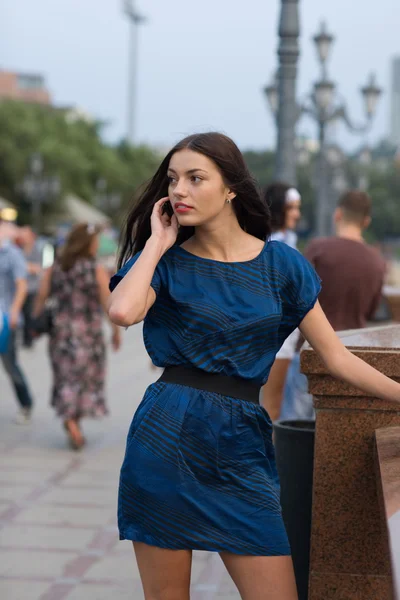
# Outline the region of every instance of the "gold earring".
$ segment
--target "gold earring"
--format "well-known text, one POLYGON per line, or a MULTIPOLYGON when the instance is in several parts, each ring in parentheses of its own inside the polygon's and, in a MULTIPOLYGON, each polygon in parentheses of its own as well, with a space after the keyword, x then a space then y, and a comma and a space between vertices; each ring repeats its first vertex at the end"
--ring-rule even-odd
POLYGON ((228 197, 226 200, 227 205, 228 204, 232 203, 231 202, 231 201, 228 197))

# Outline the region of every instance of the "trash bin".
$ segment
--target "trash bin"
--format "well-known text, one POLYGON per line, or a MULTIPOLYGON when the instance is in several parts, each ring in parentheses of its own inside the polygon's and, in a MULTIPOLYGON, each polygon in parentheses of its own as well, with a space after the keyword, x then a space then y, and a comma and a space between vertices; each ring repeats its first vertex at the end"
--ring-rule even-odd
POLYGON ((287 420, 274 423, 274 440, 277 466, 281 487, 281 501, 283 517, 291 547, 299 600, 308 600, 308 588, 310 557, 311 522, 312 512, 312 494, 315 424, 313 420, 287 420))

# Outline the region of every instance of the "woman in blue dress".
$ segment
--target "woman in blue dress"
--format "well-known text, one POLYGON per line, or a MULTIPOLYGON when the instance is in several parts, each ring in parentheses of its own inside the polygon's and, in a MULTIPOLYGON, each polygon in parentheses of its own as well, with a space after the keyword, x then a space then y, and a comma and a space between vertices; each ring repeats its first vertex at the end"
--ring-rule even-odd
POLYGON ((334 375, 379 397, 400 400, 400 386, 371 368, 346 350, 331 328, 317 301, 321 282, 309 263, 297 252, 282 242, 270 241, 269 211, 251 178, 238 147, 226 136, 216 133, 204 133, 185 138, 170 151, 128 217, 118 273, 111 279, 110 320, 123 327, 144 321, 144 343, 154 364, 165 369, 159 381, 149 386, 130 426, 120 480, 118 514, 120 538, 133 541, 146 600, 188 600, 192 550, 218 551, 244 600, 295 600, 297 595, 289 547, 281 515, 278 480, 271 437, 271 420, 258 402, 260 388, 266 381, 275 356, 286 338, 298 326, 334 375))

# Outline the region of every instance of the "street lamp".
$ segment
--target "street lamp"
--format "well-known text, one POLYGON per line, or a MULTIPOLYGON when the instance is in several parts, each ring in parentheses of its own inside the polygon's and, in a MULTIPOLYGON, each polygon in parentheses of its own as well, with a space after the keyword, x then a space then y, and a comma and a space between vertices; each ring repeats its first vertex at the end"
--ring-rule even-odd
MULTIPOLYGON (((330 200, 331 195, 328 182, 329 162, 327 157, 326 136, 327 127, 336 121, 343 121, 349 130, 355 133, 365 133, 370 128, 382 90, 377 85, 373 74, 361 91, 364 101, 366 119, 364 124, 356 125, 350 120, 345 103, 335 103, 336 95, 336 85, 328 79, 327 63, 334 40, 333 36, 327 32, 324 22, 319 32, 313 39, 321 67, 321 77, 313 86, 313 90, 309 97, 309 101, 302 105, 296 104, 296 122, 304 115, 308 115, 317 123, 319 132, 318 181, 317 186, 316 228, 318 235, 328 235, 331 228, 331 216, 332 208, 330 200)), ((278 104, 271 101, 275 93, 279 96, 279 88, 272 84, 263 90, 267 96, 269 105, 276 120, 278 131, 282 127, 278 109, 274 109, 278 104)), ((285 157, 281 156, 277 159, 278 166, 285 157)), ((290 165, 288 171, 292 172, 296 165, 290 165)), ((278 169, 275 176, 280 179, 280 173, 278 169)), ((283 100, 279 98, 280 105, 283 100)), ((280 149, 278 144, 277 153, 280 149)))
POLYGON ((138 13, 136 9, 134 0, 123 0, 123 13, 128 18, 130 26, 130 33, 128 71, 127 127, 127 139, 133 146, 135 142, 135 125, 136 107, 137 85, 138 44, 138 26, 146 22, 146 18, 138 13))
POLYGON ((24 178, 18 189, 22 194, 31 206, 32 225, 36 232, 40 233, 42 222, 42 208, 43 204, 48 204, 60 194, 61 188, 60 179, 56 176, 44 176, 44 166, 42 156, 38 153, 34 153, 30 159, 29 172, 24 178))

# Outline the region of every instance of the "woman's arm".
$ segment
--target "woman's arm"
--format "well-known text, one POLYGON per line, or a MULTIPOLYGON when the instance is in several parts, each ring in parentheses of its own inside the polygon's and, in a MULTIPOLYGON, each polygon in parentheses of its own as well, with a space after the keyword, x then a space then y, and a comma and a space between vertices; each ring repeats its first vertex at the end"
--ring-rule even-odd
POLYGON ((318 301, 315 306, 306 316, 299 327, 302 334, 322 359, 331 375, 352 385, 375 397, 387 400, 400 402, 400 385, 382 374, 353 354, 345 347, 334 331, 326 317, 318 301))
POLYGON ((34 301, 33 314, 32 316, 35 318, 39 316, 42 311, 43 311, 46 300, 49 297, 51 284, 51 275, 52 269, 48 267, 43 273, 40 283, 39 289, 34 301))
POLYGON ((156 300, 156 294, 151 286, 151 282, 158 263, 163 253, 162 245, 155 239, 150 238, 137 261, 120 282, 111 294, 108 303, 108 314, 111 321, 117 325, 127 327, 142 321, 156 300))
POLYGON ((151 285, 155 270, 163 254, 175 243, 178 232, 178 224, 175 214, 170 218, 167 213, 163 213, 163 206, 170 199, 166 197, 155 203, 151 218, 151 229, 152 233, 138 259, 111 294, 108 304, 108 314, 111 321, 117 325, 126 327, 138 323, 143 320, 156 299, 156 294, 151 285))

